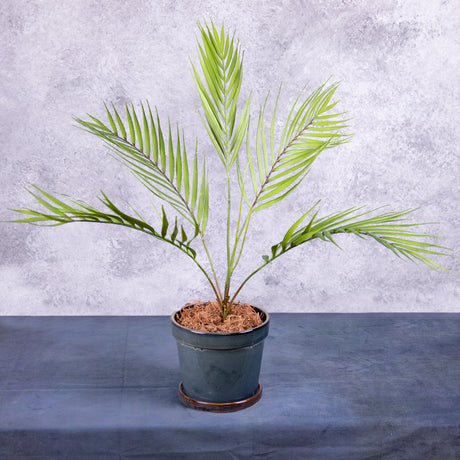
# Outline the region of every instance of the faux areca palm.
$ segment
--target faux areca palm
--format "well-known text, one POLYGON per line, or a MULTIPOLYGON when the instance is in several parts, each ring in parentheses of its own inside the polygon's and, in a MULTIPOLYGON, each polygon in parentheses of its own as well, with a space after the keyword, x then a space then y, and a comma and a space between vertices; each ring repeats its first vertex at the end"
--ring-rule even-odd
POLYGON ((89 115, 89 120, 75 119, 84 130, 102 139, 115 157, 131 170, 135 177, 163 204, 158 222, 151 225, 133 209, 134 215, 128 215, 118 207, 102 192, 102 210, 80 201, 52 195, 35 186, 29 191, 43 208, 39 211, 30 209, 14 209, 27 217, 14 221, 48 225, 60 225, 71 222, 100 222, 126 226, 146 233, 177 248, 192 259, 207 279, 221 308, 223 320, 230 313, 234 301, 247 281, 260 270, 295 247, 316 239, 336 244, 334 237, 341 232, 371 238, 399 256, 419 261, 434 269, 443 269, 430 258, 434 255, 446 255, 449 249, 426 241, 431 235, 416 231, 420 224, 408 222, 404 218, 414 210, 379 214, 354 207, 325 217, 319 217, 318 201, 287 230, 282 240, 273 245, 266 255, 262 255, 260 265, 248 274, 240 286, 231 291, 232 276, 240 261, 252 215, 279 203, 302 183, 315 159, 324 151, 349 141, 351 137, 343 132, 347 126, 342 114, 335 109, 337 103, 334 99, 337 85, 323 85, 308 96, 301 93, 292 107, 279 137, 276 130, 279 92, 274 105, 273 115, 267 116, 267 98, 257 117, 254 140, 250 135, 250 97, 243 103, 239 102, 243 73, 242 50, 234 37, 212 25, 199 25, 201 39, 198 43, 199 67, 192 64, 192 72, 202 105, 201 115, 208 134, 222 163, 227 179, 226 276, 220 283, 207 244, 206 230, 209 213, 209 178, 204 158, 196 145, 192 153, 187 150, 184 133, 168 121, 161 123, 157 112, 146 102, 138 108, 128 105, 122 110, 106 105, 107 122, 89 115), (237 174, 239 190, 235 192, 231 187, 231 174, 237 174), (237 216, 232 209, 232 200, 237 196, 237 216), (200 249, 210 268, 206 269, 199 255, 200 249))

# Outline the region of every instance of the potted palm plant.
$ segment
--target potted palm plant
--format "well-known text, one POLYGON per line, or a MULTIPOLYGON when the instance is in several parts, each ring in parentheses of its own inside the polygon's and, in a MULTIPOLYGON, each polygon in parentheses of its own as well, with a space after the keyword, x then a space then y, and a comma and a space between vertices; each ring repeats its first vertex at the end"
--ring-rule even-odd
POLYGON ((282 201, 302 183, 316 158, 324 151, 338 146, 350 140, 344 115, 336 109, 336 84, 324 84, 310 94, 300 93, 280 131, 277 119, 279 92, 269 117, 267 107, 268 96, 258 114, 254 129, 250 129, 250 95, 244 103, 238 103, 243 75, 242 51, 238 41, 223 28, 217 29, 212 23, 199 26, 198 54, 199 66, 192 64, 192 73, 202 106, 201 116, 226 178, 227 217, 226 224, 226 274, 219 280, 208 246, 209 187, 208 170, 197 143, 191 153, 186 145, 184 133, 169 123, 161 122, 157 111, 146 102, 135 108, 133 104, 121 108, 105 105, 106 122, 90 115, 86 120, 74 118, 82 129, 102 139, 111 152, 162 204, 156 223, 149 222, 137 212, 121 210, 103 191, 99 198, 102 208, 97 208, 81 201, 51 194, 34 185, 28 190, 41 206, 41 210, 14 209, 27 217, 13 221, 47 225, 60 225, 72 222, 109 223, 133 228, 174 247, 191 259, 206 278, 215 298, 211 302, 189 304, 172 314, 172 329, 178 345, 182 379, 179 389, 181 401, 192 408, 213 411, 234 411, 250 406, 260 398, 259 372, 264 338, 268 335, 269 317, 264 310, 237 301, 240 292, 250 279, 268 265, 294 248, 317 239, 336 244, 335 235, 344 233, 374 240, 398 256, 423 263, 433 269, 444 269, 430 258, 434 255, 446 255, 449 249, 426 241, 431 235, 418 231, 420 223, 411 223, 405 219, 413 210, 382 212, 353 207, 324 217, 319 217, 319 201, 310 204, 294 223, 287 225, 284 237, 270 247, 238 287, 231 286, 232 277, 240 262, 252 216, 282 201), (237 191, 231 189, 231 174, 236 175, 239 186, 237 191))

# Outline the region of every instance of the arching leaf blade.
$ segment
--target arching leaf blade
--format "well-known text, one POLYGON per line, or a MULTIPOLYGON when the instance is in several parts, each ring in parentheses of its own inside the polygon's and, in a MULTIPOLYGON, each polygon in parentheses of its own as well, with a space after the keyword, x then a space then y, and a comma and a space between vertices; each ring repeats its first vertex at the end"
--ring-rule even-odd
POLYGON ((156 164, 158 161, 158 139, 155 124, 150 106, 148 103, 149 116, 150 126, 150 130, 152 142, 152 150, 153 160, 156 164))
POLYGON ((106 104, 104 102, 104 104, 109 121, 111 127, 113 132, 116 134, 118 134, 117 128, 114 120, 111 113, 108 108, 106 104))
POLYGON ((127 121, 129 129, 130 136, 131 142, 134 146, 135 145, 136 139, 134 126, 133 122, 129 109, 128 105, 126 103, 126 111, 127 121))
MULTIPOLYGON (((176 132, 176 181, 177 187, 180 193, 182 186, 182 154, 181 147, 179 129, 177 125, 176 132)), ((185 144, 183 148, 185 152, 185 144)))
POLYGON ((141 104, 142 110, 143 129, 144 133, 145 145, 145 153, 148 158, 150 158, 151 150, 150 131, 147 118, 146 115, 143 104, 141 104))
POLYGON ((138 145, 140 150, 143 151, 143 140, 142 133, 137 115, 134 108, 134 106, 132 103, 132 115, 135 129, 136 135, 138 141, 138 145))

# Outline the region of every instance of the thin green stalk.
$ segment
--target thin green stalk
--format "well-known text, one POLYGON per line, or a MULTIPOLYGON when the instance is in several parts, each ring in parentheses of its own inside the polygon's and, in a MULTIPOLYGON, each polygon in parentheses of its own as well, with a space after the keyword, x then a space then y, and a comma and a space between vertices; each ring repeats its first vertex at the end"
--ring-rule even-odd
MULTIPOLYGON (((224 102, 224 111, 223 115, 225 127, 225 153, 226 159, 227 189, 227 216, 226 241, 227 251, 226 249, 227 257, 227 268, 224 292, 224 296, 222 306, 222 315, 224 320, 231 311, 231 303, 228 302, 231 278, 232 269, 231 265, 230 246, 231 218, 231 185, 229 171, 229 159, 231 155, 229 144, 228 108, 228 92, 226 89, 224 92, 225 97, 224 102)), ((227 86, 227 70, 224 70, 224 76, 225 86, 227 86)))
POLYGON ((237 225, 235 233, 235 238, 234 245, 231 258, 231 264, 232 268, 231 275, 232 275, 238 263, 234 264, 234 261, 238 244, 240 237, 240 229, 242 210, 244 196, 242 191, 240 200, 238 216, 237 225))
POLYGON ((232 303, 235 301, 236 297, 242 289, 247 282, 257 273, 263 268, 278 257, 280 256, 277 256, 265 263, 259 267, 249 275, 248 275, 236 291, 230 301, 232 303))
MULTIPOLYGON (((241 235, 243 235, 237 259, 233 266, 233 270, 238 266, 240 259, 242 255, 243 249, 246 241, 246 237, 253 211, 251 209, 246 218, 244 222, 241 230, 239 236, 238 234, 237 241, 241 240, 241 235)), ((234 251, 233 260, 236 253, 237 246, 235 245, 234 251)))
MULTIPOLYGON (((227 267, 225 284, 224 291, 224 295, 221 306, 222 310, 222 315, 224 320, 231 311, 231 303, 229 303, 229 296, 231 276, 232 272, 231 259, 230 238, 231 224, 231 187, 228 166, 227 168, 227 207, 226 240, 227 267)), ((228 138, 228 131, 227 133, 227 140, 228 138)))
POLYGON ((218 302, 220 305, 223 299, 222 295, 215 270, 210 254, 204 239, 204 236, 200 230, 200 237, 207 256, 213 275, 217 290, 217 292, 215 288, 214 291, 218 302))
POLYGON ((218 284, 217 283, 215 287, 210 277, 203 267, 194 259, 190 256, 194 261, 206 277, 212 288, 217 299, 219 299, 219 295, 220 291, 218 284), (217 285, 217 289, 216 291, 216 287, 217 285), (217 290, 219 290, 219 294, 218 292, 217 290))
POLYGON ((260 266, 254 271, 247 276, 239 287, 236 291, 231 299, 232 304, 235 301, 236 297, 242 289, 247 282, 257 273, 263 268, 275 260, 282 255, 289 251, 291 249, 288 249, 288 250, 273 257, 269 260, 260 266))
POLYGON ((230 288, 230 284, 232 268, 231 263, 230 235, 231 227, 230 223, 231 221, 231 187, 229 173, 227 169, 227 229, 226 234, 227 256, 227 269, 225 285, 224 296, 224 309, 228 311, 228 304, 227 306, 229 292, 230 288))

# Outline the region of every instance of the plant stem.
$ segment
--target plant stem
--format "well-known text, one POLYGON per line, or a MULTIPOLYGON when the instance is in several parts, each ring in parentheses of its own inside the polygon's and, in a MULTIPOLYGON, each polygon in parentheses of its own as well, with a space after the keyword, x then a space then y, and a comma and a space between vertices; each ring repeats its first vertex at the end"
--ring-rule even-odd
POLYGON ((287 252, 293 248, 291 248, 286 250, 286 251, 275 256, 260 266, 254 271, 247 276, 239 287, 236 291, 231 299, 231 303, 235 302, 236 297, 242 289, 247 282, 257 273, 263 268, 276 259, 287 252))
POLYGON ((274 259, 273 259, 266 263, 264 264, 259 267, 254 271, 247 277, 245 279, 240 286, 236 291, 230 301, 232 303, 235 301, 236 297, 250 278, 251 278, 259 271, 267 265, 274 259))
MULTIPOLYGON (((250 221, 252 214, 252 209, 251 209, 243 224, 243 226, 240 233, 237 238, 238 238, 238 242, 241 237, 242 234, 243 236, 241 244, 236 262, 234 263, 233 270, 238 266, 243 250, 245 243, 247 233, 249 226, 250 221)), ((236 245, 235 245, 233 257, 232 262, 236 254, 236 245)))
POLYGON ((222 315, 224 320, 231 310, 231 305, 228 304, 230 285, 231 276, 232 272, 231 255, 230 242, 231 203, 231 185, 230 181, 229 172, 227 168, 227 227, 226 231, 227 263, 227 270, 225 283, 224 294, 222 309, 222 315))
POLYGON ((221 61, 224 69, 223 74, 225 85, 223 106, 224 104, 223 118, 225 129, 225 152, 226 164, 227 186, 227 216, 226 241, 227 267, 224 291, 224 295, 221 306, 223 320, 225 320, 227 316, 231 311, 231 302, 229 305, 229 294, 232 270, 230 251, 231 211, 231 192, 230 171, 229 162, 230 164, 231 151, 229 143, 229 125, 228 112, 229 108, 228 105, 227 70, 221 55, 221 61))
POLYGON ((204 269, 196 260, 192 258, 203 273, 206 277, 212 288, 215 294, 217 299, 219 299, 219 295, 220 291, 219 287, 217 284, 217 290, 212 281, 208 274, 204 269), (218 291, 216 291, 219 290, 219 294, 218 291))
POLYGON ((204 239, 204 236, 200 229, 200 237, 208 259, 213 275, 215 283, 215 289, 213 284, 211 283, 213 287, 214 292, 216 296, 216 300, 217 300, 219 304, 221 304, 223 296, 218 282, 216 273, 212 261, 210 254, 204 239))
MULTIPOLYGON (((237 225, 235 233, 235 238, 234 245, 231 258, 231 262, 232 268, 231 274, 232 276, 233 272, 238 264, 239 257, 237 260, 236 264, 234 264, 234 261, 236 253, 238 243, 241 236, 240 233, 240 229, 242 210, 243 200, 244 196, 243 195, 243 191, 242 191, 240 199, 240 200, 237 225)), ((245 223, 242 224, 245 225, 245 223)))

